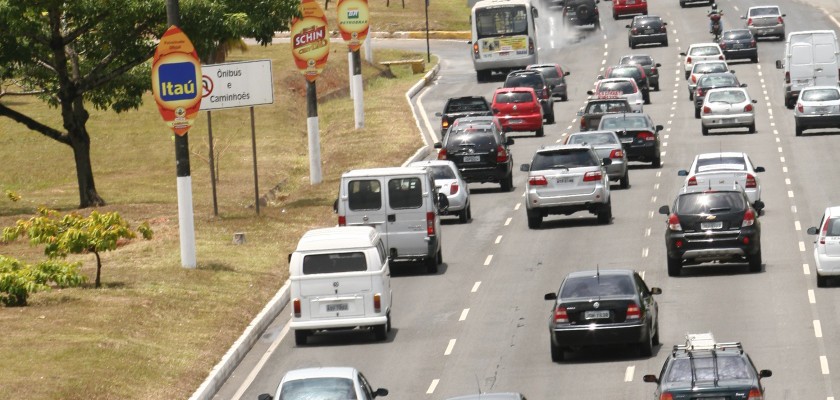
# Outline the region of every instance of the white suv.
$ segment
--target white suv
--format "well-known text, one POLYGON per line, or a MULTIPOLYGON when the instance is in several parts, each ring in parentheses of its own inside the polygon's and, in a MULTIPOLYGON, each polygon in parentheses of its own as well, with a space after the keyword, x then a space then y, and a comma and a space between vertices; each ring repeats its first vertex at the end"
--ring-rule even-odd
POLYGON ((539 228, 545 216, 553 214, 569 215, 579 211, 587 211, 598 216, 598 223, 609 224, 612 218, 610 196, 609 178, 604 166, 611 164, 610 158, 600 159, 590 145, 550 145, 538 149, 530 164, 523 164, 520 169, 529 173, 526 189, 528 226, 532 229, 539 228))
POLYGON ((829 276, 840 276, 840 206, 826 208, 818 226, 809 228, 806 233, 819 236, 814 242, 814 256, 817 272, 817 287, 823 287, 827 286, 827 281, 829 276))

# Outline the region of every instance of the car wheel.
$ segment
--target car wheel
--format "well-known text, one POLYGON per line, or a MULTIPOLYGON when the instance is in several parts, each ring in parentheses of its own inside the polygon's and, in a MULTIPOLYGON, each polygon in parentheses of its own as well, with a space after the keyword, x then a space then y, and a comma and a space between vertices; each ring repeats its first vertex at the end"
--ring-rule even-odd
POLYGON ((761 250, 760 247, 756 254, 749 256, 748 260, 749 264, 749 272, 761 272, 762 264, 762 259, 761 250))
POLYGON ((377 325, 373 326, 373 330, 374 336, 377 341, 383 341, 387 339, 387 323, 385 324, 377 325))
POLYGON ((757 57, 753 57, 750 59, 752 63, 758 63, 758 57, 756 56, 757 57))
POLYGON ((600 210, 597 215, 598 223, 603 224, 608 224, 611 222, 612 218, 611 205, 611 201, 608 201, 604 207, 600 210))
POLYGON ((826 287, 828 283, 828 277, 826 276, 820 275, 818 272, 817 275, 817 287, 826 287))
POLYGON ((546 116, 546 123, 549 124, 554 124, 555 122, 555 116, 553 110, 552 111, 549 115, 546 116))
POLYGON ((695 110, 694 115, 695 119, 699 119, 700 118, 701 110, 699 107, 695 107, 695 110))
POLYGON ((433 274, 438 272, 438 265, 442 263, 442 249, 439 249, 435 256, 427 257, 425 261, 426 265, 427 272, 433 274))
POLYGON ((669 45, 669 43, 667 39, 661 44, 665 47, 668 47, 669 45))
POLYGON ((661 158, 658 154, 657 156, 652 162, 652 167, 657 168, 661 167, 661 158))
POLYGON ((504 178, 501 182, 501 190, 504 192, 509 192, 513 190, 513 181, 512 172, 508 177, 504 178))
POLYGON ((682 267, 682 259, 678 258, 674 258, 668 257, 667 259, 667 263, 668 275, 673 277, 680 276, 682 267))
POLYGON ((623 189, 627 189, 630 187, 629 176, 629 169, 621 179, 620 177, 620 188, 623 189))
POLYGON ((658 317, 657 315, 657 320, 654 325, 655 327, 655 332, 652 338, 652 341, 653 345, 659 345, 660 343, 660 339, 658 321, 658 317))
POLYGON ((694 95, 693 90, 692 92, 689 88, 689 100, 694 100, 694 95))
POLYGON ((753 124, 749 125, 748 130, 749 133, 756 133, 756 128, 755 123, 751 123, 753 124))
POLYGON ((295 344, 299 346, 303 346, 307 344, 307 339, 309 335, 309 332, 305 330, 296 330, 294 331, 295 337, 295 344))
POLYGON ((804 129, 802 126, 797 124, 795 128, 795 136, 802 136, 804 129))
POLYGON ((555 345, 552 341, 550 344, 551 358, 553 362, 560 362, 564 360, 564 350, 557 345, 555 345))
POLYGON ((643 97, 644 104, 648 105, 652 103, 651 102, 649 94, 643 97))
POLYGON ((467 219, 470 220, 471 220, 472 216, 471 215, 471 204, 468 204, 467 211, 467 219))
POLYGON ((660 87, 658 81, 657 84, 654 86, 654 90, 658 92, 660 91, 660 87))
POLYGON ((460 224, 461 223, 467 223, 469 219, 468 213, 468 209, 469 205, 462 210, 461 210, 458 215, 460 224))
MULTIPOLYGON (((389 332, 391 331, 392 325, 392 321, 390 316, 390 312, 388 312, 386 318, 386 331, 389 332)), ((658 330, 657 331, 658 333, 658 330)))
POLYGON ((536 135, 537 137, 541 137, 544 136, 544 127, 540 127, 537 131, 536 129, 536 135))
POLYGON ((618 17, 616 13, 613 13, 612 15, 614 20, 618 20, 618 17))
POLYGON ((526 211, 529 229, 536 229, 540 228, 542 221, 543 217, 542 217, 541 213, 533 211, 526 211))
POLYGON ((791 109, 793 109, 795 106, 795 101, 791 98, 786 97, 785 100, 785 104, 786 108, 791 109))
POLYGON ((632 40, 628 40, 628 44, 631 49, 635 49, 635 45, 632 40))
POLYGON ((568 96, 564 94, 564 95, 561 96, 561 101, 568 101, 568 96))
POLYGON ((639 344, 639 352, 641 356, 646 357, 651 357, 653 354, 653 343, 651 335, 649 331, 648 334, 644 340, 639 344))
POLYGON ((705 136, 707 136, 709 133, 709 128, 705 127, 706 126, 701 126, 702 135, 705 136))

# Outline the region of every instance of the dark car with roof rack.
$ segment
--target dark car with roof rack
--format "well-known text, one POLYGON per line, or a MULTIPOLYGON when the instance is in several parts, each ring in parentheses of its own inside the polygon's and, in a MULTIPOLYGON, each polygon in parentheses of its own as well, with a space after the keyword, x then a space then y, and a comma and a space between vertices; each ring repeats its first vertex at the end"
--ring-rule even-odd
POLYGON ((454 121, 459 118, 471 116, 492 116, 490 104, 484 96, 464 96, 449 98, 446 102, 442 112, 438 112, 434 115, 441 118, 441 134, 445 134, 447 129, 451 126, 454 121))

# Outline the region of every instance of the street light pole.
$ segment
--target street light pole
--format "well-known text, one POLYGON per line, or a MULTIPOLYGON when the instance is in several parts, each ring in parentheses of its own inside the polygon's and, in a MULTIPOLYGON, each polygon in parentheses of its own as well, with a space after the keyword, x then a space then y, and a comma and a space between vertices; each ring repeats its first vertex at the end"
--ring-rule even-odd
POLYGON ((425 15, 426 31, 427 53, 427 62, 429 63, 431 62, 430 53, 429 26, 429 18, 428 14, 429 0, 425 0, 425 15))

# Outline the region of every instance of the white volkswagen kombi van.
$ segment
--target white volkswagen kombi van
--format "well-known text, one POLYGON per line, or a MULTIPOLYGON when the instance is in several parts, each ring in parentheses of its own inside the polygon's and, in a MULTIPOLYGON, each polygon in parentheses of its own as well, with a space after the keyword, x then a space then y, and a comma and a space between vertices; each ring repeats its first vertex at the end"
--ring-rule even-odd
POLYGON ((296 345, 305 345, 309 335, 322 330, 362 328, 371 328, 377 340, 385 340, 390 329, 391 293, 389 263, 385 246, 379 233, 373 228, 360 226, 325 228, 310 230, 301 238, 295 251, 289 257, 292 318, 289 326, 294 331, 296 345))
POLYGON ((339 226, 372 226, 381 234, 391 261, 423 261, 428 272, 435 273, 442 261, 440 218, 437 207, 448 208, 448 201, 445 195, 437 193, 433 177, 430 171, 419 167, 395 167, 354 170, 344 173, 341 178, 338 198, 335 205, 339 226))

